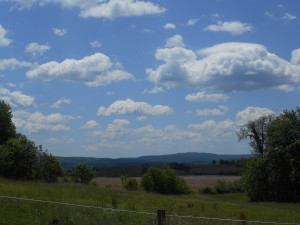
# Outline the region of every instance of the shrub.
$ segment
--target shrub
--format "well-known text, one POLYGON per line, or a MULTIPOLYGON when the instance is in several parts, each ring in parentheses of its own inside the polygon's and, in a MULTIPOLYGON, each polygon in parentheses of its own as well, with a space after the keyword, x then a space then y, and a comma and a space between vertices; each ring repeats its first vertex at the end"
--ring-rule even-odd
POLYGON ((63 175, 64 174, 64 170, 59 160, 46 151, 44 152, 41 150, 40 149, 38 156, 38 165, 35 173, 37 174, 35 175, 37 179, 45 181, 49 183, 53 182, 57 182, 59 177, 63 175))
POLYGON ((152 192, 154 192, 164 194, 183 194, 190 193, 190 190, 183 179, 178 177, 174 171, 175 170, 173 170, 169 168, 164 170, 157 168, 152 168, 152 167, 143 175, 141 184, 145 191, 152 192))
POLYGON ((229 183, 227 183, 223 180, 218 180, 215 186, 215 192, 220 194, 225 193, 229 193, 234 192, 231 184, 229 183))
POLYGON ((111 204, 114 209, 118 208, 118 202, 119 204, 118 197, 114 195, 111 197, 111 204))
POLYGON ((138 191, 139 187, 139 185, 138 181, 134 178, 129 178, 124 185, 125 189, 131 191, 138 191))
POLYGON ((0 175, 1 175, 7 178, 20 179, 32 179, 34 176, 33 172, 35 167, 37 163, 37 151, 34 142, 28 140, 26 136, 21 134, 17 134, 15 138, 10 138, 5 144, 0 146, 0 175))
POLYGON ((212 188, 210 187, 203 187, 205 188, 200 188, 199 191, 200 194, 214 194, 214 192, 212 188))
POLYGON ((89 183, 94 177, 95 177, 96 173, 93 168, 89 166, 85 163, 81 163, 83 164, 77 164, 75 168, 72 169, 71 174, 73 178, 74 178, 76 182, 79 182, 85 184, 89 183))
MULTIPOLYGON (((240 180, 235 181, 232 183, 228 183, 223 180, 218 180, 215 186, 214 187, 215 193, 222 194, 226 193, 230 193, 243 192, 242 183, 240 180)), ((200 189, 199 191, 200 193, 209 194, 213 194, 208 192, 213 192, 211 188, 207 187, 206 188, 200 189)))
POLYGON ((237 180, 233 182, 232 185, 232 186, 234 190, 234 192, 243 192, 244 190, 243 189, 241 180, 237 180))
POLYGON ((187 201, 187 208, 193 208, 194 207, 194 203, 189 201, 188 203, 187 201))

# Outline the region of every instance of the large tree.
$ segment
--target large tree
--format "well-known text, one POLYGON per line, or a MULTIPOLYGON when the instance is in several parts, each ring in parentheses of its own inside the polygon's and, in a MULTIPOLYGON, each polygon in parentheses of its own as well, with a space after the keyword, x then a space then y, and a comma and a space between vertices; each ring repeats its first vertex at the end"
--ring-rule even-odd
POLYGON ((62 166, 61 167, 61 162, 55 157, 46 151, 43 151, 41 144, 38 148, 37 154, 38 156, 38 160, 35 171, 35 179, 42 180, 48 182, 48 183, 55 182, 59 179, 58 178, 64 174, 64 170, 62 166))
POLYGON ((37 162, 37 150, 35 145, 33 141, 28 140, 26 136, 21 134, 17 134, 15 138, 10 138, 4 145, 0 146, 0 174, 5 177, 9 178, 22 179, 32 179, 34 175, 33 173, 35 166, 37 162))
POLYGON ((266 137, 267 127, 274 118, 276 116, 272 114, 268 116, 263 116, 258 119, 249 122, 240 128, 240 130, 238 134, 237 133, 239 142, 240 141, 249 138, 250 140, 249 144, 252 148, 252 153, 256 155, 264 155, 266 152, 266 137))
POLYGON ((5 143, 7 140, 16 136, 16 129, 14 124, 12 121, 12 117, 13 117, 11 109, 9 105, 7 104, 2 100, 0 100, 0 145, 5 144, 5 143))
POLYGON ((254 121, 250 122, 241 128, 238 136, 240 140, 250 138, 250 145, 254 154, 254 158, 249 161, 246 167, 242 178, 244 182, 246 190, 251 200, 258 201, 268 200, 269 201, 300 201, 300 107, 295 110, 286 110, 277 116, 262 117, 254 121))
POLYGON ((0 175, 7 178, 22 179, 35 179, 44 180, 48 182, 53 182, 57 181, 58 177, 63 174, 63 170, 58 160, 46 151, 43 151, 41 147, 39 149, 33 141, 29 140, 26 136, 20 133, 16 133, 16 129, 14 124, 12 121, 12 112, 10 106, 4 102, 5 101, 0 100, 0 175))

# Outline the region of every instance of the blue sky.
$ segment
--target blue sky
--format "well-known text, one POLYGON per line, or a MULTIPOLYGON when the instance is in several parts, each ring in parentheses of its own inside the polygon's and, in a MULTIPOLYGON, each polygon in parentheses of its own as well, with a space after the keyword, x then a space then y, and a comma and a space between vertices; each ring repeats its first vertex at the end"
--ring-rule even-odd
POLYGON ((18 130, 55 155, 62 156, 125 157, 166 154, 181 152, 207 152, 219 154, 248 154, 250 148, 246 142, 238 143, 236 135, 239 127, 249 121, 270 113, 277 114, 286 109, 295 109, 299 104, 300 82, 300 6, 299 0, 193 0, 185 1, 163 0, 148 1, 126 0, 0 0, 0 97, 12 106, 14 116, 13 120, 18 130))

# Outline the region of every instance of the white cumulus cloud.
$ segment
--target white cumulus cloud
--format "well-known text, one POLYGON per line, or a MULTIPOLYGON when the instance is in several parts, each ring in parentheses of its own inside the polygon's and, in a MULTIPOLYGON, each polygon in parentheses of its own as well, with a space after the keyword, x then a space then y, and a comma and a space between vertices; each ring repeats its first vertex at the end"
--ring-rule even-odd
POLYGON ((146 70, 149 80, 156 84, 163 84, 170 87, 175 86, 184 86, 194 88, 211 88, 216 92, 229 92, 235 90, 252 90, 264 88, 276 88, 280 85, 294 85, 299 84, 300 80, 299 50, 294 50, 291 62, 285 60, 270 52, 263 45, 248 43, 231 42, 216 45, 196 52, 182 47, 158 49, 155 54, 156 59, 166 61, 155 69, 150 68, 146 70))
POLYGON ((52 30, 54 34, 60 37, 61 37, 67 34, 67 29, 65 29, 53 28, 52 30))
POLYGON ((192 129, 201 131, 207 133, 209 137, 217 137, 233 135, 234 134, 234 130, 235 124, 233 121, 229 120, 225 120, 218 122, 217 122, 213 120, 207 120, 202 123, 198 124, 190 124, 188 125, 188 129, 192 129))
POLYGON ((228 96, 223 94, 213 93, 208 93, 204 91, 201 91, 201 92, 190 94, 187 95, 185 99, 188 101, 195 102, 213 102, 226 101, 228 98, 228 96))
POLYGON ((98 41, 94 41, 90 42, 90 45, 95 48, 98 48, 102 46, 102 43, 98 41))
POLYGON ((216 109, 202 109, 196 110, 197 117, 198 116, 219 116, 223 115, 228 111, 228 107, 221 105, 216 109))
POLYGON ((27 67, 32 67, 33 65, 32 63, 23 61, 19 61, 19 60, 15 58, 11 58, 9 59, 0 59, 0 70, 7 70, 5 69, 13 70, 18 68, 27 67))
POLYGON ((283 17, 281 17, 285 20, 293 20, 297 19, 297 16, 293 15, 289 13, 285 13, 283 17))
POLYGON ((273 114, 277 114, 275 112, 267 108, 254 107, 250 107, 250 106, 244 109, 244 110, 237 113, 235 118, 237 125, 241 126, 242 125, 246 124, 247 122, 255 120, 261 117, 261 116, 265 116, 273 114))
POLYGON ((24 111, 17 111, 15 112, 14 113, 13 122, 15 123, 16 127, 30 133, 48 132, 51 131, 66 131, 71 129, 69 126, 65 125, 68 121, 79 118, 73 116, 67 115, 63 115, 59 113, 49 114, 50 115, 45 115, 39 112, 36 112, 31 114, 24 111))
POLYGON ((154 88, 150 90, 144 89, 143 94, 155 94, 159 93, 164 92, 164 89, 161 87, 154 87, 154 88))
POLYGON ((172 23, 168 23, 164 25, 164 28, 167 29, 175 29, 176 27, 176 25, 172 23))
POLYGON ((10 45, 10 44, 12 41, 12 40, 6 37, 7 33, 7 32, 1 24, 0 25, 0 47, 2 47, 10 45))
POLYGON ((73 143, 76 141, 72 138, 67 137, 63 137, 61 138, 50 138, 46 140, 47 143, 57 145, 64 144, 68 144, 73 143))
POLYGON ((182 36, 177 34, 178 35, 174 35, 173 37, 167 39, 165 47, 171 48, 174 47, 184 47, 185 45, 183 41, 183 40, 182 36))
POLYGON ((198 18, 191 18, 193 19, 189 19, 187 23, 187 25, 192 26, 196 24, 199 20, 198 18))
POLYGON ((103 106, 99 107, 97 115, 101 116, 122 115, 146 115, 157 116, 168 115, 173 113, 173 111, 169 106, 157 105, 153 106, 145 102, 136 102, 130 99, 126 99, 128 100, 120 100, 113 103, 108 107, 106 108, 103 106))
POLYGON ((218 32, 222 31, 223 32, 228 32, 234 35, 240 35, 244 34, 244 33, 252 30, 253 28, 252 26, 246 23, 243 23, 239 21, 230 21, 226 22, 220 21, 216 24, 210 25, 205 28, 204 29, 204 30, 209 31, 218 32))
POLYGON ((94 1, 92 4, 81 7, 81 11, 80 16, 84 18, 90 17, 99 18, 108 18, 112 19, 117 17, 121 17, 138 16, 156 14, 160 14, 166 11, 166 9, 154 4, 154 3, 148 1, 128 0, 110 0, 105 2, 101 1, 94 1))
POLYGON ((51 105, 52 108, 60 108, 62 104, 71 104, 71 100, 66 98, 62 98, 60 99, 51 105))
POLYGON ((31 107, 35 106, 35 98, 31 96, 23 94, 22 92, 18 91, 12 91, 12 92, 5 88, 0 87, 0 99, 5 101, 7 103, 11 105, 9 106, 23 108, 31 107))
POLYGON ((29 43, 25 48, 25 52, 29 53, 35 56, 38 55, 43 55, 46 51, 50 50, 51 46, 48 44, 42 45, 44 44, 39 44, 35 42, 31 42, 33 43, 29 43))
POLYGON ((127 72, 117 68, 111 61, 109 57, 101 53, 96 53, 78 60, 74 59, 66 59, 61 63, 54 61, 48 62, 44 64, 37 66, 26 73, 26 76, 30 78, 38 78, 47 80, 56 79, 60 79, 70 81, 79 81, 84 83, 89 86, 102 86, 110 83, 119 81, 127 79, 134 79, 133 75, 127 72))
POLYGON ((80 128, 86 129, 89 129, 100 128, 100 127, 99 123, 93 120, 90 120, 86 122, 87 123, 80 128))

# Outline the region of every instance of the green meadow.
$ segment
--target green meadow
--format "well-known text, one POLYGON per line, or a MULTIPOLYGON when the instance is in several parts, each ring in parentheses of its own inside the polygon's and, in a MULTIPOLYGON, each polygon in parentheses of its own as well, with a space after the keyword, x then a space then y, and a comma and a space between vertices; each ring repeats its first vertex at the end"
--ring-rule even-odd
MULTIPOLYGON (((167 215, 173 215, 201 217, 212 217, 228 219, 245 219, 251 221, 266 221, 292 223, 300 223, 300 204, 286 203, 257 203, 249 202, 248 197, 241 193, 229 194, 203 195, 197 193, 186 195, 177 196, 173 195, 164 195, 141 192, 143 191, 131 192, 114 187, 109 185, 105 186, 93 184, 89 185, 83 185, 71 183, 62 183, 50 184, 35 182, 15 181, 0 179, 0 196, 11 196, 49 201, 62 202, 99 207, 118 209, 123 209, 133 211, 156 213, 156 209, 165 209, 167 215)), ((28 201, 0 198, 0 224, 6 225, 19 224, 37 225, 44 224, 122 224, 157 224, 155 215, 142 214, 72 206, 28 201)), ((242 222, 238 222, 207 220, 173 217, 166 216, 168 224, 243 224, 242 222)))

